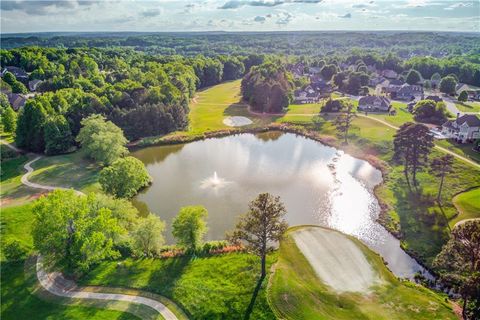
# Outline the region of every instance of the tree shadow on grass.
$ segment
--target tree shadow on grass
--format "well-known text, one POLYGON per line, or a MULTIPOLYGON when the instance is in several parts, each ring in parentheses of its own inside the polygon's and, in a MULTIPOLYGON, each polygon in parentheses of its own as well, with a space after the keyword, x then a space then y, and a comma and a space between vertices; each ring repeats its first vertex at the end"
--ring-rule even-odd
POLYGON ((249 320, 250 318, 250 316, 253 311, 256 299, 262 286, 263 280, 264 282, 265 277, 260 277, 260 278, 257 283, 253 293, 249 304, 247 308, 244 316, 244 320, 249 320))
POLYGON ((442 246, 448 239, 448 222, 441 208, 439 208, 433 196, 425 193, 420 186, 416 189, 409 190, 403 179, 398 179, 393 186, 393 192, 396 199, 395 210, 398 214, 401 228, 407 248, 419 258, 428 263, 440 252, 442 246))

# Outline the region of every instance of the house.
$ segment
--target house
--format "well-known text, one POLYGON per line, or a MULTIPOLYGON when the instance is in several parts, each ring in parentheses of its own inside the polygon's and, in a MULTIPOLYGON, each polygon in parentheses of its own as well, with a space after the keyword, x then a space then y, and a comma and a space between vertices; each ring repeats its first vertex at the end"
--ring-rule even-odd
POLYGON ((432 100, 436 102, 436 103, 441 102, 443 102, 443 99, 441 97, 434 95, 430 95, 428 96, 423 100, 432 100))
POLYGON ((461 92, 466 91, 468 95, 468 99, 473 100, 480 100, 480 90, 474 88, 466 84, 462 84, 460 83, 456 85, 455 91, 458 96, 461 92))
POLYGON ((372 78, 369 81, 369 86, 374 87, 388 81, 386 78, 379 76, 378 77, 372 78))
POLYGON ((2 70, 1 75, 3 77, 7 71, 8 72, 12 73, 15 76, 17 80, 24 82, 26 82, 28 79, 28 75, 23 69, 13 66, 7 66, 2 70))
POLYGON ((301 90, 296 90, 294 93, 294 102, 299 104, 314 103, 318 102, 320 99, 320 93, 312 88, 312 86, 308 85, 305 89, 301 90))
POLYGON ((26 99, 23 95, 15 93, 10 93, 6 95, 8 96, 7 97, 11 106, 12 106, 13 110, 17 111, 25 105, 26 99))
POLYGON ((390 110, 391 106, 390 100, 388 98, 381 96, 366 96, 359 99, 358 110, 365 111, 387 112, 390 110))
POLYGON ((415 85, 403 84, 394 96, 396 98, 401 100, 405 100, 409 101, 414 100, 416 96, 422 96, 423 94, 423 87, 418 85, 415 85))
POLYGON ((398 77, 398 73, 393 70, 386 69, 388 70, 383 70, 381 74, 382 74, 383 77, 390 79, 396 79, 398 77))
POLYGON ((28 86, 30 91, 34 92, 35 91, 36 91, 38 85, 43 82, 43 81, 36 79, 29 81, 28 86))
POLYGON ((463 91, 467 91, 471 89, 470 88, 467 84, 459 83, 458 83, 455 88, 456 95, 461 95, 459 94, 463 91))
POLYGON ((476 139, 480 139, 480 118, 476 115, 470 114, 466 114, 462 116, 457 115, 457 119, 453 120, 449 120, 445 122, 442 126, 442 134, 448 137, 456 140, 461 143, 470 142, 476 139))
POLYGON ((402 80, 394 79, 393 80, 389 80, 385 81, 378 85, 380 88, 380 92, 385 93, 392 95, 392 94, 396 94, 401 87, 404 83, 402 80))

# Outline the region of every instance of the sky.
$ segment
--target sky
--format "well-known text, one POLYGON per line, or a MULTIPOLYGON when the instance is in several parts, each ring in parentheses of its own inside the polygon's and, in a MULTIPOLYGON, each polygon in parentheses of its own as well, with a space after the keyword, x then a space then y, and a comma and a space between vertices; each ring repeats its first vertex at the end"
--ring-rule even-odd
POLYGON ((195 1, 189 0, 67 0, 60 1, 50 0, 20 0, 16 1, 0 0, 1 33, 48 32, 124 31, 153 32, 194 31, 283 31, 306 30, 399 30, 460 31, 480 32, 480 0, 468 1, 442 0, 199 0, 195 1))

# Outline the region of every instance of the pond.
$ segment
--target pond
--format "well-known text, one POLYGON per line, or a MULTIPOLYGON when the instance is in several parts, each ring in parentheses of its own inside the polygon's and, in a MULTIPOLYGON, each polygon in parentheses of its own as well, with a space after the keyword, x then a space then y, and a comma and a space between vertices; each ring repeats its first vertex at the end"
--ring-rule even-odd
POLYGON ((332 228, 357 237, 373 250, 382 255, 391 270, 399 277, 411 277, 423 268, 402 250, 398 240, 376 222, 380 209, 372 189, 383 180, 380 172, 365 161, 357 159, 336 149, 297 135, 278 132, 269 132, 256 135, 244 134, 200 141, 187 144, 144 148, 132 154, 143 161, 153 179, 153 184, 135 198, 135 205, 143 212, 151 211, 167 222, 167 242, 173 242, 170 228, 172 221, 182 206, 193 205, 203 205, 209 211, 207 240, 224 239, 225 232, 233 228, 239 215, 247 211, 248 203, 260 193, 265 192, 280 196, 288 212, 286 218, 290 225, 316 224, 332 228))

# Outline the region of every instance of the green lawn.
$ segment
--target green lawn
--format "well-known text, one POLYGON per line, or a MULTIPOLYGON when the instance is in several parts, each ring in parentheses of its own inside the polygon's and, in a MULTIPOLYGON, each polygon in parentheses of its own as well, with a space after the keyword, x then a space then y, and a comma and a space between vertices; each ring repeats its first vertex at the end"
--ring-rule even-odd
POLYGON ((461 111, 466 112, 475 112, 480 113, 480 102, 476 101, 472 102, 459 102, 455 103, 456 107, 461 111))
POLYGON ((0 191, 2 207, 17 205, 21 205, 34 199, 39 193, 39 191, 25 186, 20 181, 21 177, 25 172, 23 165, 31 159, 27 156, 19 156, 19 157, 3 161, 1 164, 1 184, 0 191))
POLYGON ((249 113, 246 105, 240 103, 241 98, 240 93, 240 87, 241 79, 220 84, 203 90, 198 92, 194 101, 190 104, 189 125, 188 134, 199 134, 208 131, 232 128, 223 124, 224 118, 228 116, 244 116, 249 118, 254 122, 252 126, 262 125, 270 122, 271 117, 254 116, 249 113))
POLYGON ((438 145, 456 153, 460 155, 480 163, 480 153, 472 150, 473 146, 473 144, 460 144, 450 140, 442 139, 444 140, 437 140, 436 143, 438 145))
POLYGON ((360 248, 383 281, 382 285, 375 286, 369 294, 332 292, 317 276, 307 260, 297 247, 291 235, 294 229, 287 234, 285 239, 281 242, 278 259, 268 292, 268 296, 278 317, 284 319, 306 320, 337 319, 400 319, 457 319, 450 307, 442 297, 425 288, 412 283, 398 281, 385 266, 381 258, 356 239, 350 237, 360 248))
POLYGON ((451 226, 460 221, 466 219, 476 218, 480 218, 480 188, 476 188, 459 194, 452 199, 459 212, 459 215, 450 221, 451 226))
MULTIPOLYGON (((2 208, 0 217, 1 245, 2 250, 5 241, 12 239, 18 240, 24 248, 30 251, 33 246, 33 242, 31 234, 31 228, 33 217, 32 208, 32 204, 31 202, 25 205, 2 208)), ((3 257, 3 249, 2 252, 2 261, 3 257)))
POLYGON ((140 319, 129 313, 111 310, 105 310, 93 307, 73 306, 67 306, 48 302, 30 293, 35 289, 36 279, 34 274, 24 274, 24 261, 14 263, 9 262, 3 262, 1 270, 1 319, 6 320, 29 319, 56 319, 82 320, 86 319, 105 320, 127 320, 140 319))
POLYGON ((378 118, 398 127, 402 125, 403 123, 408 122, 414 122, 413 117, 413 116, 409 111, 408 113, 407 105, 404 103, 393 101, 392 104, 396 111, 396 115, 389 115, 388 113, 378 114, 368 114, 371 116, 378 118))
POLYGON ((44 157, 33 164, 32 166, 36 171, 30 176, 29 180, 33 182, 46 185, 50 185, 62 187, 72 188, 86 192, 95 192, 100 190, 100 186, 97 181, 99 172, 101 168, 91 160, 85 158, 82 151, 78 151, 73 153, 54 156, 44 157))
MULTIPOLYGON (((191 319, 243 319, 253 294, 260 271, 259 259, 249 254, 235 253, 210 257, 190 259, 186 258, 126 260, 122 261, 120 265, 116 262, 104 262, 90 272, 79 282, 83 285, 93 285, 135 288, 159 294, 171 299, 184 309, 191 319)), ((250 319, 272 319, 273 315, 267 302, 265 291, 267 283, 265 280, 257 298, 250 319)), ((275 254, 268 259, 269 266, 275 259, 275 254)))

